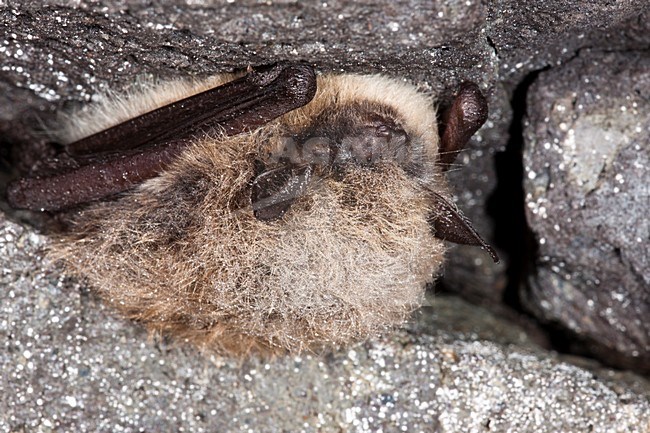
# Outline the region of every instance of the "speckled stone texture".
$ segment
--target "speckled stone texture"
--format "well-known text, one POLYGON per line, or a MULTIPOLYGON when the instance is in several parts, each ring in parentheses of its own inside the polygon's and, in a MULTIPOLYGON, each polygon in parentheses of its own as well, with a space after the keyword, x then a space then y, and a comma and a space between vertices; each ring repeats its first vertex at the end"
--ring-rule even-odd
MULTIPOLYGON (((84 1, 0 0, 0 187, 14 170, 24 170, 56 151, 39 131, 39 125, 56 126, 56 113, 90 102, 99 90, 127 88, 138 77, 202 76, 251 64, 304 60, 323 70, 386 74, 408 79, 445 101, 463 79, 477 82, 489 97, 490 118, 458 160, 459 167, 450 174, 461 207, 485 236, 501 250, 502 262, 495 266, 480 249, 457 247, 450 256, 443 281, 448 289, 495 307, 519 282, 532 284, 523 300, 531 311, 577 333, 602 336, 605 343, 596 354, 640 352, 638 357, 604 357, 606 361, 641 369, 642 348, 647 342, 647 281, 638 276, 649 268, 631 248, 609 224, 622 218, 618 211, 597 216, 607 231, 593 234, 594 221, 586 220, 580 230, 610 246, 593 245, 583 257, 606 257, 597 252, 617 245, 621 253, 609 263, 634 283, 630 286, 600 284, 594 293, 594 279, 567 285, 563 267, 583 260, 551 243, 564 241, 546 221, 535 221, 540 247, 540 276, 521 267, 534 251, 523 243, 524 200, 517 171, 524 171, 518 146, 524 138, 519 125, 525 111, 541 122, 545 97, 538 92, 525 104, 532 71, 560 68, 574 57, 571 69, 547 73, 547 88, 566 96, 567 82, 586 90, 576 65, 582 61, 594 80, 604 83, 600 96, 629 110, 623 120, 614 105, 598 112, 613 116, 617 125, 626 125, 633 108, 647 114, 648 86, 638 89, 645 106, 632 107, 631 88, 612 84, 612 72, 626 67, 598 56, 600 69, 590 67, 586 47, 600 47, 616 58, 645 65, 650 44, 650 3, 646 0, 595 2, 590 0, 510 1, 296 1, 84 1), (568 294, 584 294, 586 298, 555 302, 568 294)), ((568 365, 536 347, 512 324, 493 318, 479 330, 470 324, 488 315, 485 311, 436 301, 435 308, 424 308, 418 327, 323 358, 236 361, 211 357, 149 341, 137 325, 114 318, 82 285, 41 261, 39 249, 48 241, 28 227, 14 224, 25 216, 11 212, 11 223, 0 217, 0 431, 370 431, 544 431, 649 432, 649 387, 642 379, 568 365)), ((621 206, 625 195, 633 195, 630 174, 619 164, 634 163, 632 155, 616 148, 612 165, 589 198, 600 210, 610 198, 621 206)), ((603 123, 586 123, 584 111, 567 104, 564 124, 573 126, 575 112, 584 127, 602 127, 603 123)), ((543 149, 538 162, 543 165, 553 150, 543 149)), ((546 171, 535 169, 526 176, 543 176, 546 171)), ((551 129, 565 137, 561 122, 551 129)), ((625 137, 639 137, 628 127, 625 137)))
POLYGON ((650 432, 650 385, 640 378, 618 376, 609 370, 590 371, 562 362, 537 349, 522 330, 487 313, 452 300, 437 299, 424 320, 403 331, 320 358, 311 356, 245 361, 201 354, 191 349, 150 342, 139 326, 116 318, 82 286, 67 279, 40 256, 48 239, 5 219, 0 212, 0 284, 8 289, 0 292, 0 432, 36 431, 115 432, 158 431, 223 432, 338 432, 415 431, 438 432, 484 431, 550 432, 650 432), (502 343, 484 341, 479 338, 490 338, 502 343))
POLYGON ((541 74, 529 93, 530 116, 526 130, 525 183, 528 220, 539 244, 537 272, 530 276, 530 291, 526 292, 527 305, 544 319, 567 325, 603 356, 614 357, 612 351, 626 356, 628 363, 650 372, 650 220, 648 216, 650 204, 650 57, 647 52, 610 53, 583 51, 579 56, 562 67, 541 74))

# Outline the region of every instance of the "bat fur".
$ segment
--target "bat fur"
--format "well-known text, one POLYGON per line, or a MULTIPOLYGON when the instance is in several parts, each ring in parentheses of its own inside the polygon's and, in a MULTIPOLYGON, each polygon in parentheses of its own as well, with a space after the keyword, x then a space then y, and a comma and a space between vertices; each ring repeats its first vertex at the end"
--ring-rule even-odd
MULTIPOLYGON (((114 200, 96 203, 74 214, 71 230, 55 240, 50 255, 63 263, 70 273, 85 278, 103 299, 125 316, 143 323, 151 333, 170 336, 221 352, 233 354, 298 352, 336 347, 376 335, 404 322, 422 301, 425 286, 439 272, 446 246, 432 234, 429 217, 436 212, 429 199, 431 191, 449 198, 449 189, 437 161, 439 140, 434 101, 403 82, 381 76, 320 75, 317 94, 310 103, 250 133, 225 138, 219 131, 199 131, 191 146, 159 176, 114 200), (393 119, 411 138, 406 162, 385 157, 371 167, 357 165, 334 177, 322 172, 280 220, 267 222, 254 218, 250 201, 251 180, 255 178, 255 160, 269 159, 283 150, 281 137, 296 136, 308 128, 326 131, 343 121, 353 122, 375 112, 393 119)), ((141 87, 125 96, 109 95, 99 105, 70 117, 62 133, 63 140, 73 141, 163 105, 233 79, 230 74, 199 81, 175 81, 141 87)))

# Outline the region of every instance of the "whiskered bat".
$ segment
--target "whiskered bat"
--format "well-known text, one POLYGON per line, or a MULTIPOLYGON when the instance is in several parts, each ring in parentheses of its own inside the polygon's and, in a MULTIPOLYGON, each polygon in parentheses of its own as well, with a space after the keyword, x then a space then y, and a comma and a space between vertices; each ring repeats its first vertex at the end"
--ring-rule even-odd
POLYGON ((78 165, 47 176, 24 177, 10 184, 6 195, 15 208, 54 211, 69 209, 70 227, 54 241, 51 253, 74 274, 86 278, 104 300, 126 316, 144 323, 149 330, 229 353, 301 351, 337 346, 374 335, 404 321, 422 300, 424 289, 440 269, 447 241, 480 246, 496 256, 452 203, 444 172, 460 149, 487 118, 487 104, 475 84, 465 83, 443 117, 440 131, 433 99, 418 92, 413 86, 381 76, 316 74, 309 66, 298 64, 258 68, 239 75, 222 75, 200 82, 163 83, 124 97, 113 97, 88 112, 79 114, 65 130, 66 149, 78 165))

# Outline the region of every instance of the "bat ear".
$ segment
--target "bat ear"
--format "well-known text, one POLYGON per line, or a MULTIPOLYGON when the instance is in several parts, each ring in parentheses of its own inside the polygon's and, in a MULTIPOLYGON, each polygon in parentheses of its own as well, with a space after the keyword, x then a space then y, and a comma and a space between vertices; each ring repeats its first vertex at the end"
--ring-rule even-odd
MULTIPOLYGON (((253 180, 251 190, 251 200, 254 216, 261 221, 273 221, 282 217, 296 200, 306 192, 309 182, 312 177, 314 169, 313 165, 306 165, 298 166, 291 164, 267 171, 263 171, 253 180)), ((257 162, 258 169, 264 170, 263 163, 257 162)))
POLYGON ((472 226, 468 219, 453 205, 437 193, 433 193, 433 207, 436 211, 436 216, 431 218, 430 223, 434 230, 434 235, 443 240, 459 244, 479 246, 489 254, 496 264, 499 262, 499 258, 495 250, 485 242, 472 226))
POLYGON ((441 138, 439 151, 440 155, 439 163, 443 166, 443 170, 447 170, 453 162, 459 153, 465 146, 472 135, 487 121, 488 111, 487 101, 476 84, 469 82, 463 82, 458 93, 454 99, 452 105, 443 111, 439 123, 439 129, 441 138))

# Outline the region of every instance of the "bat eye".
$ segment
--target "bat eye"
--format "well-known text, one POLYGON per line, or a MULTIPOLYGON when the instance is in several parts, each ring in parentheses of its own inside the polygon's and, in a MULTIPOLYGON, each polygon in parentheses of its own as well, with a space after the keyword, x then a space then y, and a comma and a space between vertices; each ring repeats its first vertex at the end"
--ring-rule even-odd
POLYGON ((388 148, 397 149, 404 145, 408 140, 407 132, 394 120, 388 117, 382 116, 378 114, 373 114, 369 120, 369 123, 366 128, 366 135, 376 137, 378 141, 382 140, 385 145, 384 148, 388 148))
POLYGON ((375 134, 379 137, 390 137, 391 135, 391 130, 388 126, 388 125, 383 124, 379 124, 376 128, 375 130, 375 134))

